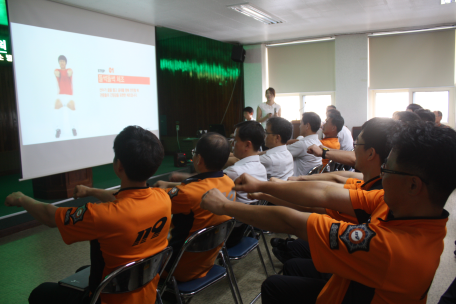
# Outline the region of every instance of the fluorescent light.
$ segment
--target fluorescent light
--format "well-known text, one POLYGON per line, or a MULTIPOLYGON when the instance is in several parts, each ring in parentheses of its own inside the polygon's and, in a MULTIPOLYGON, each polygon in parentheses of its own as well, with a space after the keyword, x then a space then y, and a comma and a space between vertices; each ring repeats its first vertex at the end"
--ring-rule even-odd
POLYGON ((232 9, 249 17, 251 17, 258 21, 259 21, 268 25, 273 24, 283 23, 281 20, 275 19, 268 14, 252 6, 247 3, 243 3, 243 4, 232 5, 227 7, 232 9))
MULTIPOLYGON (((368 36, 378 36, 389 35, 400 34, 411 33, 422 32, 440 30, 451 29, 455 29, 456 27, 456 26, 441 26, 443 27, 439 27, 424 29, 413 30, 401 31, 381 32, 373 33, 368 36)), ((449 0, 444 0, 447 1, 449 0)))
POLYGON ((314 38, 310 39, 293 41, 277 43, 267 44, 266 47, 280 46, 294 44, 300 44, 304 43, 317 42, 333 40, 336 38, 332 37, 323 37, 321 38, 314 38))

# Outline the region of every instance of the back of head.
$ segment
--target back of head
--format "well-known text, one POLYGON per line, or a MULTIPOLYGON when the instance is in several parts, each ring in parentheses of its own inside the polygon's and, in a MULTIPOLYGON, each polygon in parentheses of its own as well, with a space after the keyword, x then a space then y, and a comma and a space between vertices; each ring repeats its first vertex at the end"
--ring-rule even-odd
POLYGON ((209 132, 211 133, 204 134, 198 141, 196 145, 196 153, 200 155, 203 159, 207 170, 212 171, 220 171, 223 167, 227 161, 230 153, 230 146, 228 140, 223 136, 219 134, 214 132, 209 132))
POLYGON ((311 128, 312 132, 316 133, 319 129, 321 125, 321 119, 318 114, 317 114, 314 112, 305 112, 302 117, 302 121, 304 125, 308 123, 309 123, 311 128))
POLYGON ((409 104, 406 109, 407 110, 405 111, 410 110, 414 112, 419 109, 423 109, 422 108, 420 105, 416 104, 409 104))
POLYGON ((283 118, 279 117, 273 117, 267 120, 267 126, 270 126, 272 133, 277 134, 281 136, 281 143, 284 144, 290 139, 291 139, 293 130, 292 124, 287 120, 283 118))
POLYGON ((387 157, 390 152, 391 148, 390 138, 395 127, 398 122, 390 118, 383 118, 377 117, 369 120, 363 124, 362 129, 362 138, 364 141, 364 151, 370 148, 374 148, 380 159, 380 164, 382 164, 387 157))
POLYGON ((339 111, 334 109, 332 109, 327 112, 327 118, 329 118, 332 120, 332 124, 336 126, 337 130, 337 132, 340 132, 342 129, 344 125, 344 120, 339 111))
POLYGON ((264 143, 264 138, 265 132, 263 126, 259 123, 255 121, 245 121, 235 125, 236 130, 236 135, 243 141, 249 141, 252 143, 254 151, 258 151, 264 143))
POLYGON ((403 122, 416 121, 421 120, 421 119, 416 113, 408 111, 400 111, 396 113, 398 120, 399 120, 403 122))
POLYGON ((248 112, 249 114, 253 114, 254 112, 253 108, 251 107, 245 107, 243 110, 243 112, 248 112))
POLYGON ((429 110, 427 109, 418 109, 414 112, 424 121, 435 122, 435 114, 429 110))
POLYGON ((429 194, 429 200, 438 206, 443 208, 449 196, 456 187, 456 179, 451 176, 452 172, 456 172, 456 132, 450 128, 438 128, 430 123, 418 121, 398 125, 395 133, 394 131, 392 146, 397 156, 396 160, 399 170, 412 174, 416 174, 426 184, 429 194))
POLYGON ((114 141, 114 148, 115 159, 120 160, 127 176, 131 181, 145 181, 154 175, 164 158, 164 149, 158 138, 151 132, 144 129, 138 126, 128 126, 117 135, 114 141))

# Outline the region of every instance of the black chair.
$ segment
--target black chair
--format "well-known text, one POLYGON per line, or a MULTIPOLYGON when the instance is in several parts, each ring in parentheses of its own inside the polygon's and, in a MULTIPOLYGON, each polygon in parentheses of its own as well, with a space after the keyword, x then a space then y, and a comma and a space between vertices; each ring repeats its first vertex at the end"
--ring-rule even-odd
MULTIPOLYGON (((127 264, 118 268, 108 275, 104 279, 97 287, 91 298, 90 304, 95 304, 97 301, 100 293, 113 294, 125 293, 133 291, 146 285, 155 278, 157 274, 161 275, 172 254, 172 247, 167 247, 162 251, 150 257, 133 262, 127 264)), ((156 304, 161 302, 158 289, 157 291, 157 297, 156 304)))
POLYGON ((231 219, 216 226, 207 227, 192 234, 185 242, 181 249, 177 258, 169 272, 168 276, 165 281, 165 284, 161 292, 161 296, 168 287, 172 288, 179 304, 190 302, 192 297, 203 290, 219 281, 227 276, 230 283, 230 287, 234 301, 237 304, 238 302, 235 291, 238 290, 235 280, 233 278, 227 251, 224 244, 228 238, 235 224, 235 220, 231 219), (214 265, 205 277, 196 279, 186 282, 178 282, 173 275, 173 274, 184 252, 205 252, 216 248, 223 244, 220 254, 223 266, 214 265))

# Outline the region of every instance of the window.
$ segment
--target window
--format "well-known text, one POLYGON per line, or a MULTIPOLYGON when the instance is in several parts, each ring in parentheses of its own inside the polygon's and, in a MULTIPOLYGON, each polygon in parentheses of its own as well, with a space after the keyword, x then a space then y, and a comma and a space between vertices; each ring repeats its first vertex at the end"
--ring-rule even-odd
POLYGON ((413 103, 418 104, 424 108, 424 109, 428 109, 433 112, 434 111, 442 111, 442 118, 441 123, 448 123, 449 101, 449 91, 432 91, 430 92, 413 92, 413 103))
POLYGON ((384 93, 375 93, 375 117, 383 117, 392 118, 394 112, 399 111, 405 111, 407 106, 409 105, 409 92, 388 92, 384 93))
POLYGON ((303 108, 303 112, 314 112, 319 115, 323 122, 326 118, 326 107, 332 104, 332 95, 303 95, 303 98, 302 98, 304 106, 303 108))
POLYGON ((287 94, 277 94, 275 101, 276 102, 281 106, 281 117, 282 117, 290 121, 295 120, 300 120, 301 118, 300 110, 301 110, 300 102, 300 98, 299 94, 293 94, 295 95, 287 94))

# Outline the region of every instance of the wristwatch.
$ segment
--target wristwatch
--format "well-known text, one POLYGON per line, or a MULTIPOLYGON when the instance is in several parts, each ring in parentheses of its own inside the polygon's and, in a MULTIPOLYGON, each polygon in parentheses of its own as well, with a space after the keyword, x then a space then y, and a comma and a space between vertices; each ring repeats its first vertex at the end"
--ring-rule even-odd
POLYGON ((326 148, 322 148, 323 152, 322 153, 322 159, 326 159, 326 152, 330 150, 326 148))

